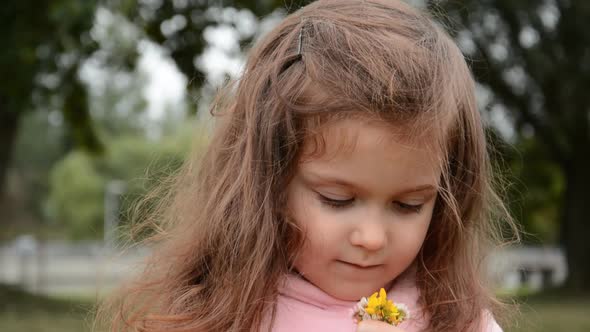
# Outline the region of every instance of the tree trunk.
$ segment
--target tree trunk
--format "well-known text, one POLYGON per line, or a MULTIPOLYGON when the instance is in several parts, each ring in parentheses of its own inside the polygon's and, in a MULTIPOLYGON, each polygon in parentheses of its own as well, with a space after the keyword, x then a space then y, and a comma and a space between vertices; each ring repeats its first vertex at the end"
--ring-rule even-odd
POLYGON ((6 179, 8 167, 12 157, 12 153, 14 144, 18 130, 19 118, 20 113, 12 110, 7 110, 3 108, 0 96, 0 200, 3 199, 6 192, 6 179))
POLYGON ((573 291, 580 292, 578 291, 590 292, 590 199, 588 198, 590 194, 590 152, 588 146, 581 147, 573 155, 572 162, 563 168, 565 172, 565 192, 562 210, 563 216, 561 226, 561 239, 565 250, 568 267, 568 278, 566 287, 573 291))

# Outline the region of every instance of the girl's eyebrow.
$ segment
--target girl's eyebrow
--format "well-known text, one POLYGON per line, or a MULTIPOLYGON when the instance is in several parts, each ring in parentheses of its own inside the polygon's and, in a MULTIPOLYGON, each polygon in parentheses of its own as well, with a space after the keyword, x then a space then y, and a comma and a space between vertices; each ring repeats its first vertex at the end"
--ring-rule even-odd
MULTIPOLYGON (((303 178, 305 182, 311 182, 317 185, 336 185, 345 187, 354 188, 365 190, 363 187, 353 183, 340 178, 328 175, 322 175, 308 171, 306 172, 309 177, 304 175, 303 178)), ((400 190, 396 195, 401 195, 415 193, 434 193, 438 191, 437 186, 430 184, 422 184, 400 190)))

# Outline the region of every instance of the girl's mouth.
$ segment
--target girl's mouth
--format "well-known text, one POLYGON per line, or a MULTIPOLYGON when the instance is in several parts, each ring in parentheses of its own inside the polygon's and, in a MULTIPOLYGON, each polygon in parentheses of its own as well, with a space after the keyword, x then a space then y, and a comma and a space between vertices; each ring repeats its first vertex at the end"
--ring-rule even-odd
POLYGON ((382 264, 368 265, 362 265, 345 261, 340 260, 336 260, 339 262, 345 265, 356 269, 363 270, 372 270, 378 268, 382 266, 382 264))

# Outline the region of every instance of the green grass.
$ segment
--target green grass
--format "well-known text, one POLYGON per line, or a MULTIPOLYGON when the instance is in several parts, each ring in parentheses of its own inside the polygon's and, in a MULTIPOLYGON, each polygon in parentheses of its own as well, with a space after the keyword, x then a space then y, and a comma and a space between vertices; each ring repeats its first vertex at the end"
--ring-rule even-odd
POLYGON ((0 330, 14 332, 73 332, 90 331, 90 325, 88 319, 93 305, 93 301, 83 300, 73 300, 55 299, 47 297, 32 295, 16 288, 4 285, 0 285, 0 330))
POLYGON ((0 313, 0 324, 2 331, 19 332, 75 332, 90 331, 90 324, 86 323, 84 317, 78 314, 66 313, 56 315, 45 312, 34 312, 24 315, 12 312, 0 313))
POLYGON ((554 332, 558 331, 571 332, 586 332, 590 331, 590 295, 586 294, 565 294, 558 290, 547 293, 527 296, 519 299, 521 315, 515 326, 505 328, 505 332, 554 332))

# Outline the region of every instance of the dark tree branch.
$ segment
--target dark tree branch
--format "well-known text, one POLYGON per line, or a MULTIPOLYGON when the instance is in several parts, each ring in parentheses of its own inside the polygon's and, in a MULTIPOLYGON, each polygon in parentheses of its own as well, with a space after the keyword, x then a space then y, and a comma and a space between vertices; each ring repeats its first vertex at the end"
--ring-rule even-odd
POLYGON ((513 89, 506 83, 501 74, 502 70, 494 66, 490 56, 485 47, 478 40, 474 40, 478 50, 478 53, 481 57, 485 66, 472 66, 475 76, 485 84, 489 86, 494 93, 498 95, 499 99, 511 108, 516 117, 521 117, 534 128, 538 134, 547 145, 556 160, 560 163, 565 158, 559 146, 557 145, 550 128, 548 128, 532 113, 530 105, 530 95, 526 92, 522 95, 517 95, 513 89))

